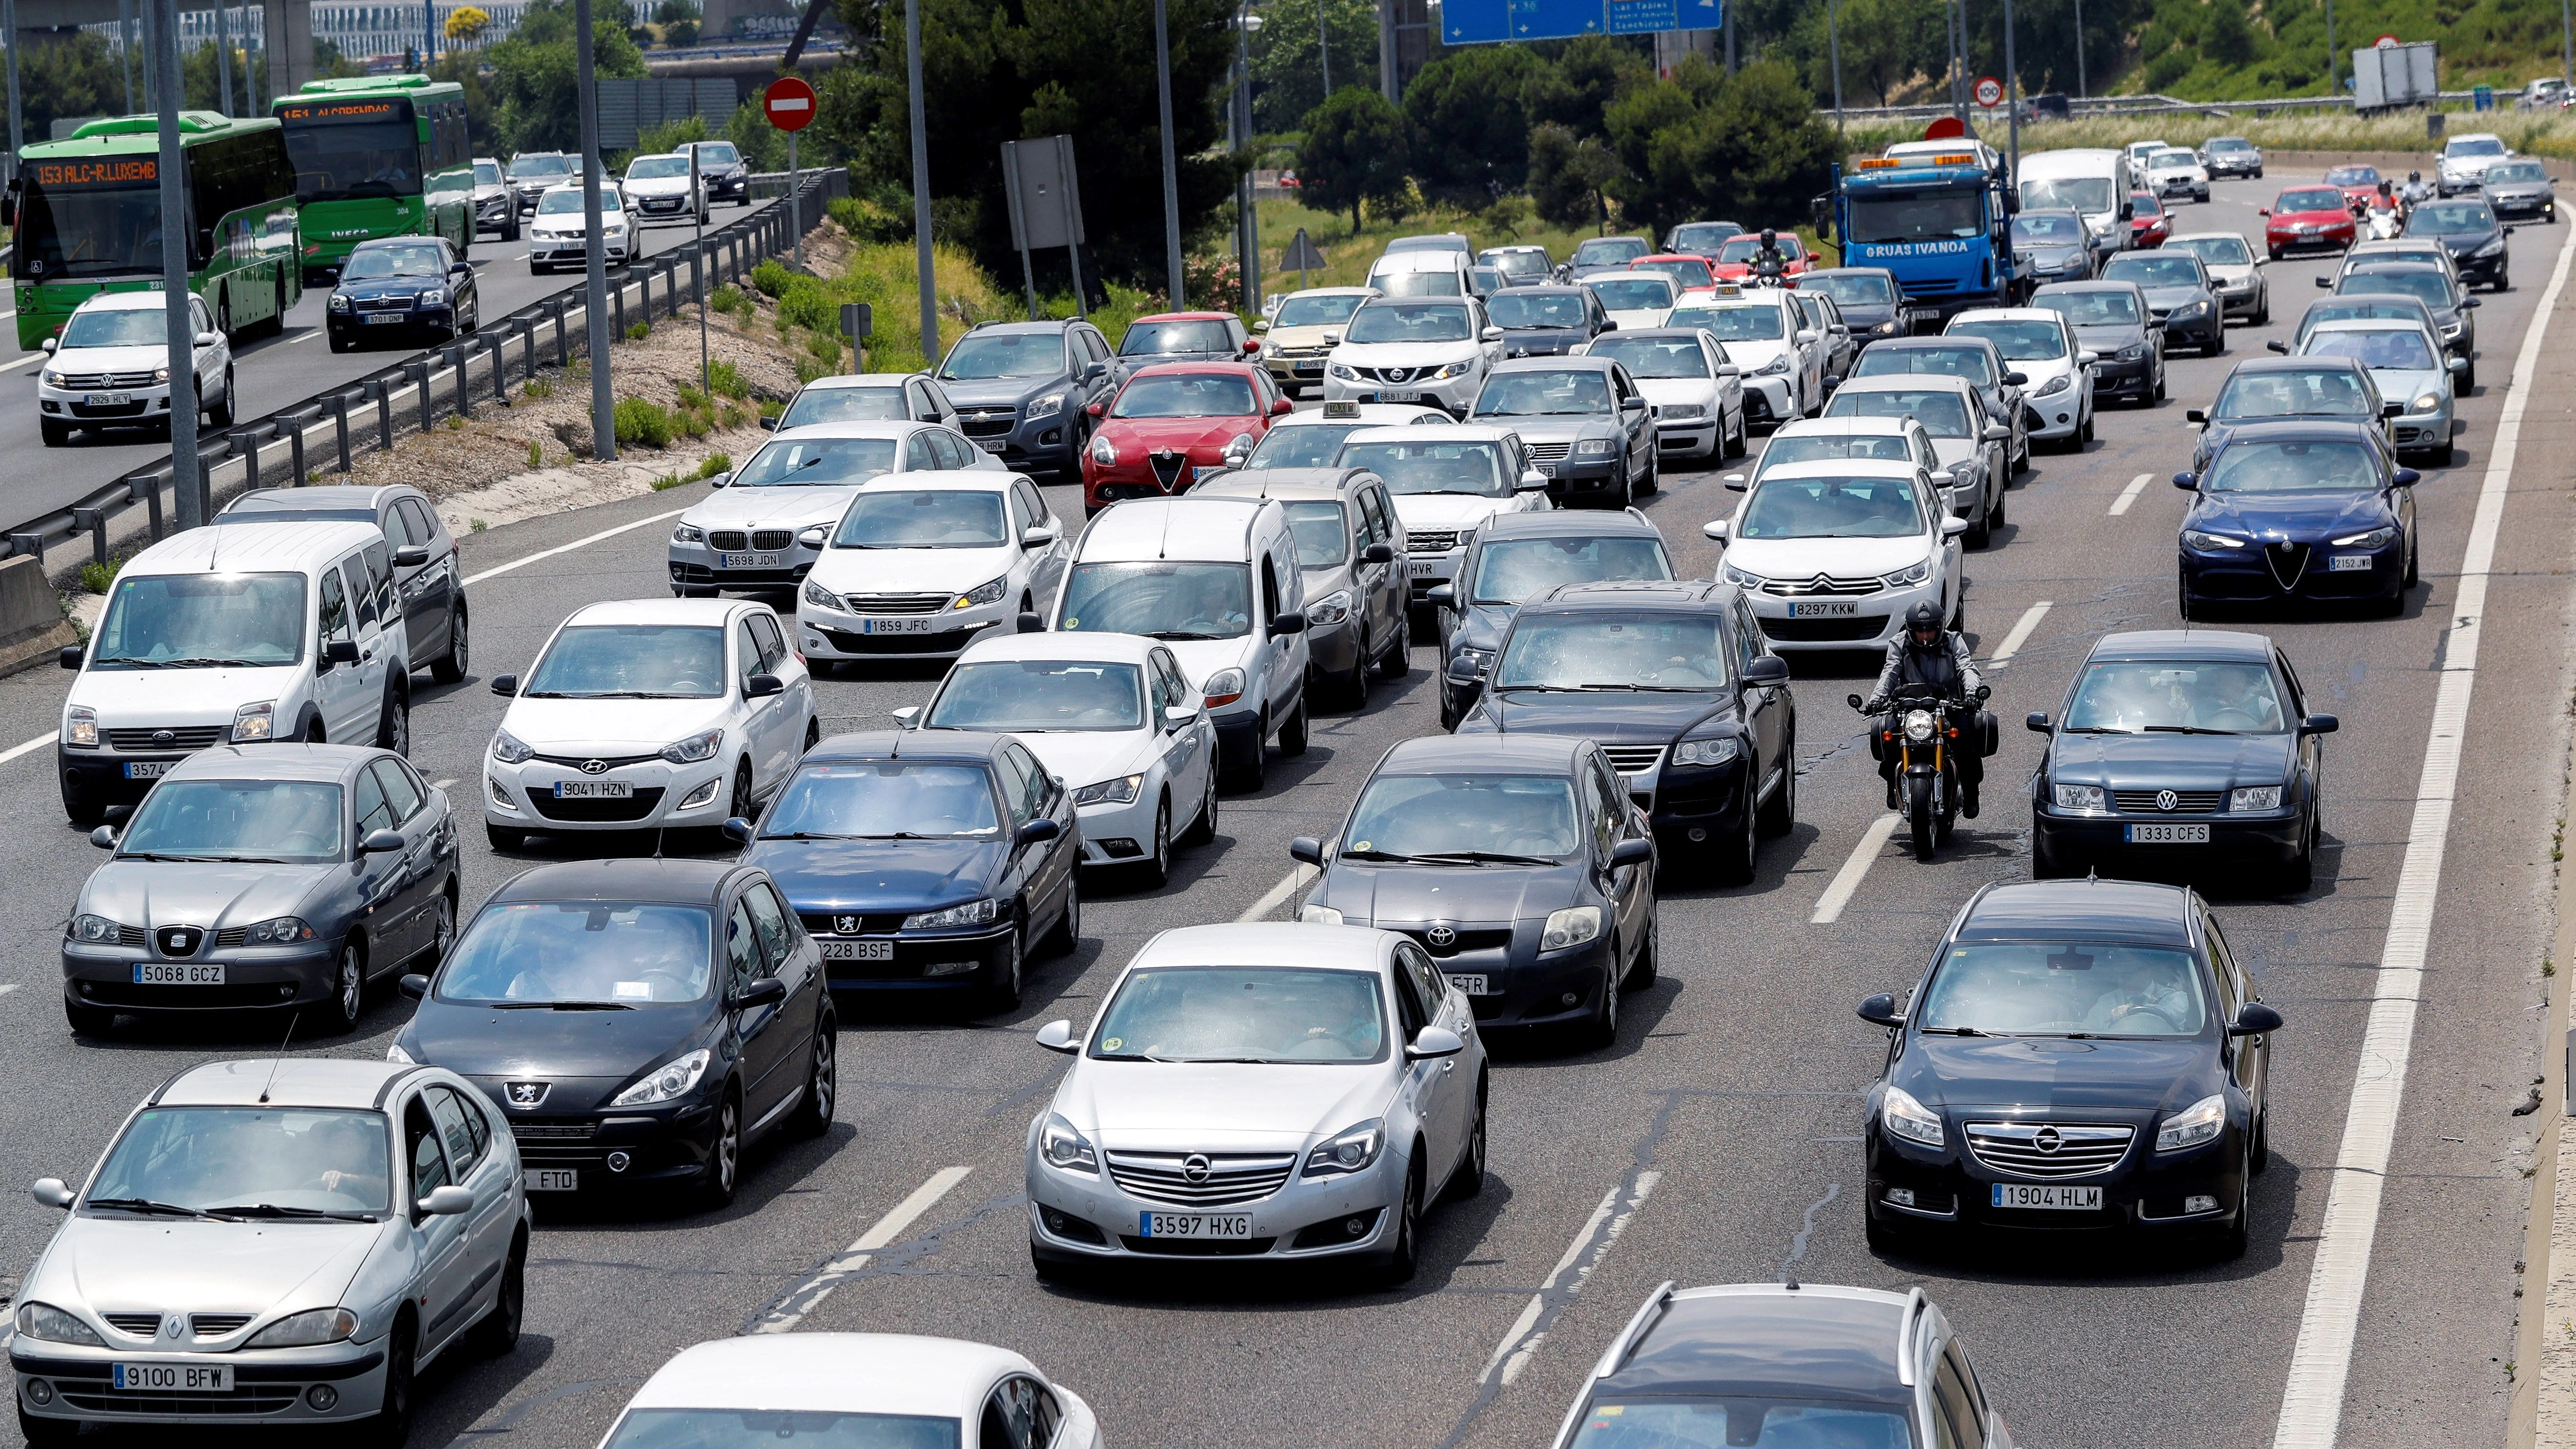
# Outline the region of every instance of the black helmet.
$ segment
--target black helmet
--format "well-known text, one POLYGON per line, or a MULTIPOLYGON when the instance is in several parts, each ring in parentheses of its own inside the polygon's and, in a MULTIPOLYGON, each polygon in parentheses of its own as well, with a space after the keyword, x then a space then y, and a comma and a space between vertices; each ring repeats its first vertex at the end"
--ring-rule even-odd
POLYGON ((2411 170, 2408 177, 2409 183, 2419 183, 2421 179, 2421 175, 2420 170, 2411 170))
POLYGON ((1766 247, 1774 244, 1776 237, 1775 229, 1766 226, 1760 233, 1761 240, 1766 247))
POLYGON ((1934 602, 1922 601, 1911 606, 1906 613, 1905 621, 1907 632, 1916 635, 1937 635, 1942 626, 1942 612, 1934 602))

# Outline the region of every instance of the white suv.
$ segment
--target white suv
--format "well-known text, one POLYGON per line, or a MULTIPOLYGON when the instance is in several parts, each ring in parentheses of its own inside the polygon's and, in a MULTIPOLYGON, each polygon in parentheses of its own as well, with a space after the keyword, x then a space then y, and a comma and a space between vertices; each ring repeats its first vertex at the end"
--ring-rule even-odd
POLYGON ((1331 349, 1325 368, 1325 400, 1396 403, 1428 403, 1462 416, 1481 388, 1487 370, 1501 357, 1503 333, 1489 322, 1482 302, 1470 297, 1377 298, 1362 304, 1339 334, 1325 334, 1331 349))
MULTIPOLYGON (((60 336, 41 343, 48 358, 36 379, 40 430, 45 447, 65 446, 75 430, 142 426, 166 432, 170 422, 167 319, 161 290, 100 293, 83 302, 66 322, 60 336)), ((230 426, 236 414, 233 361, 228 340, 216 326, 202 297, 189 298, 192 319, 197 408, 218 427, 230 426)))

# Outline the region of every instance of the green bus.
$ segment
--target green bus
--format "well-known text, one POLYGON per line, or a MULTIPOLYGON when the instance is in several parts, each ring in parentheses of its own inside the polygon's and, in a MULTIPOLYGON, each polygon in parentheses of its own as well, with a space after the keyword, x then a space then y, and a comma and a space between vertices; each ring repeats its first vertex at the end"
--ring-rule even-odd
POLYGON ((416 74, 317 80, 273 102, 273 114, 283 125, 303 214, 303 270, 307 283, 333 282, 356 242, 386 236, 427 235, 446 237, 462 255, 473 241, 473 172, 464 95, 460 85, 416 74))
MULTIPOLYGON (((12 275, 19 346, 31 351, 56 334, 78 304, 100 291, 161 288, 163 248, 157 117, 136 115, 88 121, 68 139, 26 146, 20 176, 7 196, 6 220, 15 227, 12 275)), ((279 121, 191 111, 179 115, 183 193, 187 205, 189 287, 204 298, 226 334, 276 333, 302 293, 295 179, 279 121)))

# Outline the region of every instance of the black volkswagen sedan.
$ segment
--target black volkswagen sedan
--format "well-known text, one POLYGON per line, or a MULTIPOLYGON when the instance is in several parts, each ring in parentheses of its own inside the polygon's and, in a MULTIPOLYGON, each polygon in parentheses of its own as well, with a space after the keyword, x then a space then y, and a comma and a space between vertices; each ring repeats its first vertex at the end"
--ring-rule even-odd
POLYGON ((2378 427, 2364 422, 2284 422, 2240 426, 2213 453, 2204 471, 2176 473, 2173 484, 2196 495, 2179 530, 2178 610, 2187 621, 2213 603, 2366 602, 2391 615, 2402 612, 2405 592, 2419 581, 2413 488, 2422 478, 2415 469, 2401 468, 2378 427))
POLYGON ((1867 1239, 1886 1253, 1923 1234, 1972 1226, 2021 1230, 2122 1229, 2209 1238, 2223 1259, 2244 1253, 2251 1177, 2267 1165, 2268 1035, 2282 1026, 2280 1013, 2257 1000, 2214 915, 2193 891, 2175 886, 2089 880, 1986 886, 1959 914, 1903 1014, 1887 994, 1864 1000, 1858 1014, 1890 1031, 1886 1067, 1868 1094, 1864 1132, 1867 1239))
POLYGON ((1505 638, 1476 709, 1460 723, 1460 735, 1571 735, 1597 740, 1650 820, 1661 845, 1677 862, 1739 884, 1754 876, 1759 838, 1784 835, 1795 822, 1795 714, 1786 662, 1771 652, 1738 590, 1731 585, 1687 581, 1569 584, 1523 606, 1505 638))
POLYGON ((332 350, 346 352, 376 339, 416 343, 424 336, 443 341, 475 330, 479 319, 479 289, 473 269, 445 238, 406 236, 363 241, 353 248, 326 303, 326 328, 332 350))
POLYGON ((435 976, 406 975, 401 986, 421 1004, 387 1053, 394 1060, 447 1067, 487 1092, 511 1126, 531 1195, 676 1189, 712 1209, 732 1201, 746 1143, 776 1130, 815 1137, 829 1128, 836 1101, 836 1023, 817 948, 763 871, 735 863, 657 859, 593 861, 537 867, 512 878, 486 901, 435 976))
POLYGON ((1324 870, 1301 910, 1301 921, 1395 929, 1421 942, 1439 968, 1469 999, 1479 1025, 1526 1027, 1576 1026, 1589 1046, 1615 1040, 1620 990, 1653 980, 1659 954, 1651 827, 1597 744, 1569 737, 1430 737, 1401 741, 1381 758, 1336 837, 1294 839, 1291 856, 1324 870))
POLYGON ((1082 852, 1072 794, 1023 744, 1004 735, 944 730, 929 732, 870 732, 829 737, 811 748, 752 833, 745 860, 774 876, 807 930, 815 935, 834 992, 924 992, 969 996, 986 1010, 1016 1007, 1029 952, 1070 952, 1080 933, 1077 867, 1082 852))
POLYGON ((2453 258, 2464 287, 2484 283, 2501 292, 2509 287, 2509 251, 2506 243, 2514 228, 2501 224, 2489 204, 2481 197, 2427 201, 2414 207, 2403 235, 2438 238, 2453 258))
POLYGON ((1439 682, 1441 727, 1454 730, 1481 692, 1483 679, 1520 605, 1563 585, 1618 580, 1668 580, 1676 577, 1660 531, 1634 508, 1608 515, 1561 510, 1494 515, 1473 537, 1454 582, 1433 587, 1425 599, 1439 611, 1445 665, 1439 682))
POLYGON ((2057 717, 2031 713, 2028 728, 2050 736, 2047 757, 2032 779, 2033 872, 2040 877, 2081 875, 2101 861, 2211 874, 2253 871, 2280 877, 2294 891, 2310 885, 2321 810, 2321 737, 2339 727, 2333 715, 2308 713, 2304 691, 2286 656, 2261 634, 2192 630, 2112 634, 2103 638, 2080 668, 2057 717))

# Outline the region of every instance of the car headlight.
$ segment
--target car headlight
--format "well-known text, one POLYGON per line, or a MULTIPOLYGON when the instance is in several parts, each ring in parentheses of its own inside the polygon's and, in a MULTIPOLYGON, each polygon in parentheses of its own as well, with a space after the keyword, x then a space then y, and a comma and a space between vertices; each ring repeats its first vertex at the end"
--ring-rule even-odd
POLYGON ((85 944, 115 944, 120 938, 121 928, 116 922, 97 915, 83 914, 74 916, 67 929, 67 936, 71 940, 85 944))
POLYGON ((1062 409, 1066 396, 1064 392, 1059 391, 1041 396, 1033 400, 1027 405, 1024 416, 1028 420, 1033 421, 1054 416, 1062 409))
POLYGON ((2446 340, 2460 336, 2465 330, 2464 322, 2441 324, 2440 330, 2442 337, 2446 340))
POLYGON ((1109 804, 1129 805, 1136 799, 1145 776, 1140 772, 1080 787, 1073 792, 1073 801, 1078 806, 1109 804))
POLYGON ((424 307, 432 307, 444 304, 447 295, 443 289, 433 288, 420 292, 416 299, 416 305, 424 307))
POLYGON ((2500 234, 2476 249, 2472 254, 2474 257, 2483 258, 2499 255, 2504 249, 2504 238, 2500 234))
POLYGON ((901 925, 903 930, 940 929, 989 924, 998 919, 1001 913, 1001 902, 992 898, 983 898, 954 907, 907 916, 901 925))
POLYGON ((2248 546, 2244 540, 2194 529, 2184 529, 2181 536, 2186 546, 2200 551, 2227 550, 2240 550, 2248 546))
POLYGON ((1578 456, 1595 457, 1607 457, 1614 451, 1614 441, 1609 439, 1583 439, 1577 445, 1575 451, 1578 456))
POLYGON ((2394 540, 2396 532, 2393 526, 2386 526, 2365 532, 2331 539, 2332 546, 2371 549, 2383 547, 2394 540))
POLYGON ((243 934, 246 945, 281 945, 309 941, 315 938, 316 932, 309 923, 298 917, 286 916, 257 923, 247 928, 243 934))
POLYGON ((1348 365, 1337 363, 1331 363, 1327 369, 1330 376, 1343 380, 1357 380, 1358 376, 1357 372, 1348 365))
POLYGON ((106 1346, 100 1336, 81 1320, 64 1311, 40 1302, 29 1302, 20 1305, 15 1316, 15 1331, 18 1336, 45 1341, 102 1348, 106 1346))
POLYGON ((2046 397, 2068 390, 2072 384, 2072 374, 2059 374, 2051 379, 2038 390, 2035 396, 2046 397))
POLYGON ((1543 927, 1540 945, 1542 951, 1561 950, 1585 944, 1600 936, 1602 928, 1602 911, 1596 906, 1576 906, 1559 909, 1550 914, 1543 927))
POLYGON ((153 375, 153 382, 158 383, 168 383, 170 376, 169 368, 163 366, 155 369, 153 375))
POLYGON ((2230 811, 2274 810, 2280 808, 2285 788, 2281 785, 2236 788, 2230 792, 2230 811))
POLYGON ((1351 1174, 1366 1170, 1378 1160, 1387 1141, 1383 1119, 1372 1119, 1344 1131, 1309 1150, 1302 1176, 1309 1178, 1351 1174))
POLYGON ((274 738, 274 701, 262 701, 241 705, 231 726, 230 739, 234 742, 264 741, 274 738))
POLYGON ((1214 709, 1241 699, 1246 687, 1246 675, 1240 668, 1228 668, 1219 671, 1209 677, 1203 687, 1203 700, 1205 708, 1214 709))
POLYGON ((1118 451, 1107 436, 1095 436, 1089 447, 1089 455, 1095 463, 1105 466, 1115 465, 1118 460, 1118 451))
POLYGON ((1897 325, 1893 320, 1876 325, 1870 329, 1872 335, 1883 336, 1893 336, 1897 330, 1897 325))
POLYGON ((2169 318, 2195 318, 2206 314, 2209 309, 2209 303, 2201 301, 2195 301, 2175 307, 2168 314, 2169 318))
POLYGON ((800 590, 800 600, 805 604, 826 610, 839 611, 843 608, 840 598, 809 577, 800 590))
POLYGON ((665 1103, 682 1098, 696 1087, 711 1061, 711 1050, 699 1049, 671 1060, 613 1098, 610 1106, 627 1107, 665 1103))
POLYGON ((1097 1175, 1098 1168, 1097 1152, 1091 1141, 1060 1114, 1050 1113, 1041 1127, 1039 1137, 1040 1154, 1049 1165, 1059 1170, 1097 1175))
POLYGON ((986 582, 958 595, 951 605, 952 609, 963 609, 990 605, 1000 602, 1007 590, 1008 580, 1006 576, 986 582))
POLYGON ((45 386, 59 389, 65 386, 65 379, 63 374, 51 370, 47 370, 41 373, 41 381, 45 386))
POLYGON ((1928 558, 1902 570, 1881 576, 1883 581, 1890 586, 1901 587, 1919 584, 1927 580, 1931 575, 1933 567, 1932 561, 1928 558))
POLYGON ((65 743, 78 747, 95 747, 99 742, 98 728, 94 711, 86 706, 74 706, 67 711, 65 726, 65 743))
POLYGON ((418 1065, 416 1061, 400 1043, 396 1042, 387 1046, 385 1060, 389 1063, 407 1065, 418 1065))
POLYGON ((2156 1149, 2160 1152, 2179 1150, 2200 1145, 2216 1139, 2226 1123, 2226 1108, 2223 1095, 2214 1094, 2200 1100, 2184 1111, 2166 1119, 2157 1132, 2156 1149))
POLYGON ((524 763, 534 756, 532 748, 509 733, 504 729, 496 730, 490 748, 490 754, 496 762, 504 764, 524 763))
POLYGON ((667 745, 658 753, 660 758, 671 763, 694 763, 706 761, 714 757, 722 743, 724 732, 720 726, 667 745))
POLYGON ((1730 563, 1722 563, 1720 572, 1722 581, 1743 589, 1758 590, 1767 582, 1763 577, 1736 567, 1730 563))
POLYGON ((1936 721, 1933 712, 1927 709, 1913 709, 1903 712, 1900 721, 1901 730, 1909 741, 1920 743, 1931 741, 1936 731, 1936 721))
POLYGON ((1298 919, 1300 923, 1338 926, 1344 924, 1344 914, 1338 909, 1312 904, 1308 904, 1301 907, 1298 919))
POLYGON ((1905 1090, 1891 1085, 1884 1089, 1881 1110, 1881 1121, 1886 1130, 1896 1136, 1924 1146, 1937 1148, 1944 1145, 1945 1135, 1941 1119, 1905 1090))
POLYGON ((2117 354, 2117 358, 2122 361, 2142 361, 2148 354, 2147 346, 2141 343, 2124 346, 2117 354))
POLYGON ((683 522, 674 526, 670 541, 676 544, 694 544, 703 543, 705 539, 705 532, 696 525, 683 522))
POLYGON ((334 293, 328 299, 326 305, 327 310, 333 312, 349 312, 352 305, 350 299, 345 295, 334 293))
POLYGON ((1347 621, 1353 599, 1348 591, 1336 591, 1309 605, 1305 614, 1310 626, 1327 627, 1338 625, 1347 621))
POLYGON ((2055 807, 2061 810, 2080 811, 2100 811, 2104 809, 2105 794, 2102 786, 2058 784, 2052 790, 2055 807))
POLYGON ((307 1347, 339 1342, 354 1337, 359 1327, 358 1315, 343 1307, 332 1307, 299 1312, 277 1320, 253 1336, 244 1347, 253 1349, 307 1347))
POLYGON ((2445 399, 2440 393, 2428 391, 2414 399, 2410 407, 2413 412, 2427 414, 2438 412, 2444 404, 2445 399))
POLYGON ((1467 375, 1472 369, 1472 360, 1462 360, 1443 367, 1430 375, 1430 380, 1445 380, 1467 375))
POLYGON ((1675 748, 1673 760, 1676 765, 1713 767, 1728 763, 1737 756, 1739 748, 1737 740, 1730 736, 1682 740, 1675 748))
POLYGON ((1775 376, 1787 374, 1790 370, 1790 360, 1785 354, 1775 358, 1755 370, 1755 376, 1775 376))
POLYGON ((1661 405, 1659 415, 1667 419, 1697 419, 1705 417, 1708 411, 1705 405, 1696 403, 1675 403, 1661 405))

